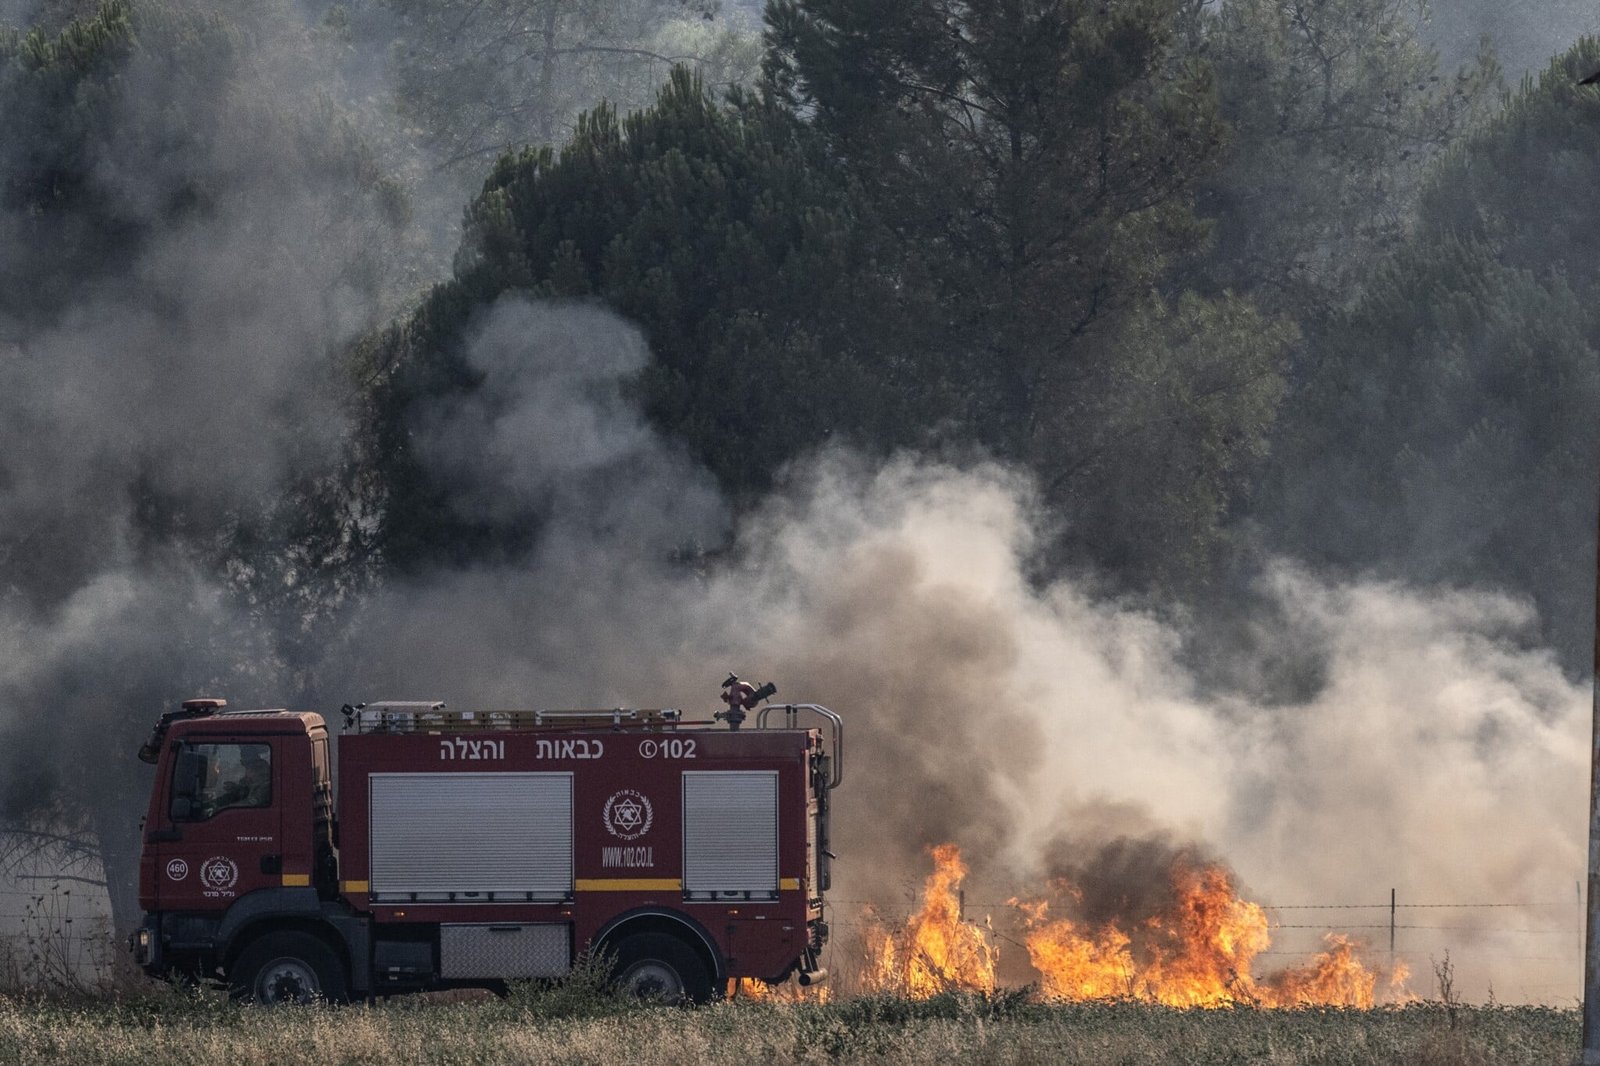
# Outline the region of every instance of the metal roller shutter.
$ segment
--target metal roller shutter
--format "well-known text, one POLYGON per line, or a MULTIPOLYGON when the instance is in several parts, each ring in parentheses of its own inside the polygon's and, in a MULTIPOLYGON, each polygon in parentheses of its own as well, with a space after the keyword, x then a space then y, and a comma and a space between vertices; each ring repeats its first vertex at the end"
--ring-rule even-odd
POLYGON ((568 773, 386 773, 370 775, 370 885, 374 899, 449 900, 483 902, 488 899, 545 900, 570 898, 573 887, 572 775, 568 773))
POLYGON ((778 887, 778 850, 777 771, 690 771, 683 773, 684 893, 691 898, 776 898, 778 887))

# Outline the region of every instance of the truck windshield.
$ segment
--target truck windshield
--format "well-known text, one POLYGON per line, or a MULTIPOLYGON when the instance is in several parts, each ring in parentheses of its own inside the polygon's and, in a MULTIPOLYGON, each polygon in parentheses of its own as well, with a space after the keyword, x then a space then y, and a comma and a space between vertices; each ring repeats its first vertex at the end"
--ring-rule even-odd
POLYGON ((271 805, 270 744, 217 743, 186 745, 174 771, 171 817, 176 821, 197 821, 209 819, 222 810, 234 808, 261 808, 271 805), (183 778, 186 772, 191 775, 192 786, 186 787, 183 778))

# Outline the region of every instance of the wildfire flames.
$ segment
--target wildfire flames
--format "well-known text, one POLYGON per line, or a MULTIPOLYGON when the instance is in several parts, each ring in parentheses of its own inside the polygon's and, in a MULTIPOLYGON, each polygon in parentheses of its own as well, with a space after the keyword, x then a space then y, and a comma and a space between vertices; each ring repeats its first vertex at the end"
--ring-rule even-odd
MULTIPOLYGON (((1158 911, 1125 914, 1092 927, 1051 911, 1071 913, 1080 893, 1065 881, 1051 884, 1054 899, 1010 900, 1024 926, 1024 944, 1044 998, 1067 1000, 1134 998, 1180 1007, 1209 1007, 1243 1003, 1272 1007, 1319 1005, 1370 1007, 1374 1002, 1379 975, 1359 958, 1356 945, 1343 935, 1329 934, 1325 948, 1305 965, 1255 977, 1252 964, 1271 944, 1269 925, 1264 908, 1240 897, 1226 868, 1179 859, 1171 866, 1169 902, 1158 911)), ((932 849, 935 868, 925 883, 921 908, 900 930, 877 925, 867 932, 867 987, 922 998, 944 990, 994 991, 998 955, 990 932, 961 918, 959 888, 968 871, 955 845, 945 844, 932 849)), ((1387 983, 1398 989, 1407 974, 1399 966, 1387 983)))
POLYGON ((954 843, 934 847, 935 870, 925 882, 922 909, 910 918, 903 930, 892 932, 874 924, 867 931, 868 970, 865 979, 868 988, 924 998, 945 990, 994 991, 996 954, 984 931, 962 920, 960 912, 959 884, 968 872, 954 843))
POLYGON ((729 981, 726 996, 730 999, 744 999, 754 1002, 798 1003, 803 1002, 825 1003, 831 1000, 831 991, 827 985, 804 987, 793 981, 772 985, 755 978, 742 978, 729 981))

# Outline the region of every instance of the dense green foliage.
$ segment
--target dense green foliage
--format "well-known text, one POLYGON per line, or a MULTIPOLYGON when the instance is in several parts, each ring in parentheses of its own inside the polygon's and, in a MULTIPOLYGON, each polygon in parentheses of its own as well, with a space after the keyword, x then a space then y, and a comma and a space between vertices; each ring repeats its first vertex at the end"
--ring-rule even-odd
POLYGON ((472 529, 453 519, 443 496, 447 487, 430 483, 408 454, 414 408, 476 384, 459 353, 477 317, 506 292, 566 300, 598 299, 643 326, 656 359, 639 384, 639 398, 661 428, 688 441, 695 455, 737 492, 757 494, 787 458, 829 439, 853 439, 910 425, 920 378, 877 354, 889 348, 897 325, 914 328, 890 279, 872 274, 874 227, 863 221, 853 186, 828 165, 815 139, 790 116, 744 95, 722 108, 710 100, 699 82, 680 69, 653 108, 620 121, 605 107, 585 117, 571 143, 558 152, 535 148, 500 161, 471 207, 454 280, 431 293, 411 321, 391 332, 379 357, 396 368, 381 389, 378 447, 389 487, 387 553, 397 564, 444 557, 462 562, 500 550, 526 532, 520 521, 505 529, 472 529))
POLYGON ((416 407, 476 386, 459 357, 475 316, 506 293, 600 300, 642 326, 656 359, 638 386, 646 412, 711 470, 736 502, 759 498, 785 464, 830 441, 882 455, 899 448, 977 448, 1035 471, 1046 500, 1067 517, 1057 561, 1097 563, 1127 582, 1203 577, 1228 512, 1262 457, 1281 389, 1278 365, 1294 331, 1237 296, 1163 295, 1172 267, 1200 249, 1206 229, 1191 207, 1193 185, 1225 145, 1207 66, 1182 55, 1178 4, 907 4, 884 8, 819 3, 775 5, 769 13, 767 76, 760 92, 717 102, 684 73, 651 108, 620 123, 604 107, 584 119, 569 146, 503 159, 474 203, 456 272, 387 343, 378 453, 389 463, 386 550, 403 567, 445 557, 457 562, 520 542, 536 515, 498 532, 452 519, 445 489, 407 452, 416 407))
MULTIPOLYGON (((567 140, 504 155, 470 205, 452 277, 356 352, 372 415, 356 464, 316 512, 363 511, 361 521, 287 532, 300 544, 348 545, 373 527, 388 563, 406 569, 516 555, 538 538, 538 507, 490 520, 455 508, 449 484, 415 452, 418 418, 482 387, 464 354, 491 308, 507 295, 602 304, 641 327, 652 361, 628 388, 656 427, 712 472, 737 507, 762 499, 790 463, 832 443, 883 456, 901 448, 994 456, 1029 469, 1058 520, 1049 566, 1089 565, 1125 589, 1193 588, 1229 567, 1264 464, 1272 461, 1272 508, 1262 513, 1277 545, 1362 567, 1395 550, 1395 528, 1457 527, 1463 516, 1417 503, 1437 490, 1415 491, 1384 537, 1318 536, 1300 497, 1355 514, 1357 497, 1401 499, 1410 489, 1372 490, 1386 453, 1422 454, 1407 430, 1363 436, 1361 454, 1328 448, 1353 419, 1414 423, 1414 386, 1379 389, 1388 414, 1349 403, 1351 387, 1397 369, 1423 380, 1462 373, 1444 316, 1412 325, 1433 332, 1436 358, 1393 359, 1403 323, 1363 334, 1343 314, 1382 315, 1388 287, 1422 298, 1433 290, 1396 277, 1441 256, 1407 250, 1380 271, 1381 258, 1408 241, 1480 245, 1525 283, 1491 319, 1552 324, 1553 309, 1524 303, 1526 284, 1545 285, 1549 248, 1580 247, 1576 220, 1477 209, 1514 163, 1495 145, 1565 141, 1566 176, 1550 197, 1580 210, 1582 120, 1500 118, 1468 144, 1462 127, 1484 107, 1493 64, 1443 73, 1401 10, 1365 0, 1232 0, 1212 8, 1167 0, 1120 3, 906 0, 889 5, 783 0, 770 5, 760 83, 726 96, 680 69, 651 106, 626 116, 598 101, 567 140), (1279 424, 1290 352, 1316 371, 1279 424), (1417 209, 1423 167, 1449 144, 1451 153, 1417 209)), ((175 7, 116 1, 88 20, 4 38, 6 111, 49 152, 5 156, 6 223, 40 253, 7 259, 6 314, 46 319, 97 277, 138 261, 143 234, 205 213, 222 175, 191 166, 131 205, 86 177, 85 154, 104 142, 159 144, 175 158, 207 159, 212 111, 125 112, 115 104, 129 71, 146 63, 203 96, 239 62, 240 30, 175 7)), ((586 62, 660 62, 651 36, 698 9, 646 2, 602 12, 551 2, 520 23, 507 5, 417 6, 394 0, 392 24, 360 9, 326 8, 320 32, 353 47, 375 33, 401 57, 395 103, 427 139, 460 137, 447 162, 523 135, 549 142, 576 100, 623 81, 586 62)), ((1492 536, 1477 555, 1444 544, 1425 573, 1530 585, 1544 568, 1489 566, 1513 546, 1492 536)), ((1407 484, 1452 483, 1472 460, 1431 456, 1406 468, 1407 484)), ((340 150, 304 155, 303 165, 346 170, 355 196, 381 179, 340 150)), ((253 560, 235 573, 271 574, 278 529, 251 532, 253 560)), ((1583 398, 1566 393, 1536 408, 1583 410, 1583 398)), ((1441 389, 1431 391, 1444 437, 1452 431, 1441 389)), ((1581 314, 1584 284, 1573 282, 1566 305, 1581 314)), ((1464 507, 1493 511, 1505 504, 1491 493, 1464 507)), ((1548 456, 1552 487, 1572 472, 1548 456)), ((1558 109, 1588 92, 1567 86, 1558 109)))
POLYGON ((1216 68, 1223 116, 1234 133, 1224 166, 1205 181, 1199 197, 1202 211, 1216 220, 1215 241, 1189 275, 1201 291, 1248 291, 1263 307, 1288 311, 1308 325, 1349 304, 1377 264, 1409 233, 1423 171, 1488 105, 1497 73, 1491 56, 1456 72, 1440 71, 1436 55, 1418 40, 1415 9, 1381 0, 1322 0, 1316 4, 1274 0, 1230 0, 1199 30, 1199 50, 1216 68))
POLYGON ((47 321, 67 305, 86 269, 90 276, 126 263, 137 240, 140 220, 95 192, 89 182, 87 146, 108 133, 118 77, 133 48, 131 19, 127 3, 110 3, 91 20, 71 22, 58 36, 37 29, 24 35, 14 30, 0 35, 0 114, 4 115, 9 136, 39 146, 27 155, 0 154, 0 219, 4 219, 3 239, 37 249, 29 259, 0 258, 0 336, 19 334, 23 322, 47 321))

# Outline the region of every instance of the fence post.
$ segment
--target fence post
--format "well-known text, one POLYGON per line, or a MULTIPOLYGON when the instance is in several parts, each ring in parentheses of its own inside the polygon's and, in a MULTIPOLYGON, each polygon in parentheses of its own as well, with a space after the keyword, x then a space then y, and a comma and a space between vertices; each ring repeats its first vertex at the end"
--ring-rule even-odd
MULTIPOLYGON (((1597 540, 1593 691, 1591 737, 1591 774, 1589 812, 1584 988, 1581 1055, 1578 1061, 1582 1066, 1600 1066, 1600 540, 1597 540)), ((1600 517, 1596 528, 1600 531, 1600 517)))

